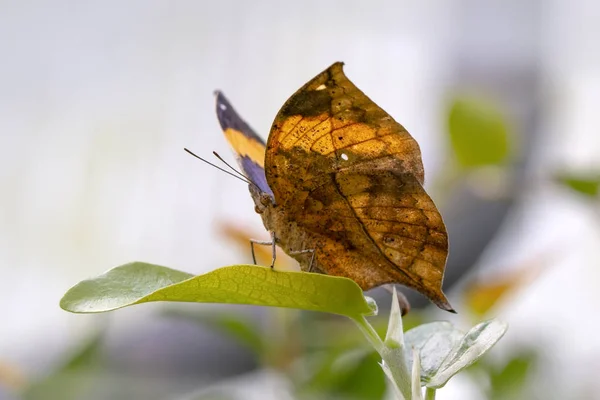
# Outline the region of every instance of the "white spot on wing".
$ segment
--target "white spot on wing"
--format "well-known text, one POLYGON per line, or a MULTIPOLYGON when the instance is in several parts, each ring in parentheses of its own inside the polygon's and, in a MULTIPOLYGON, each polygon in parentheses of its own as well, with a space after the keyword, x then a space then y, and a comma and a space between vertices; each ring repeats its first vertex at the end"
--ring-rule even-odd
POLYGON ((342 152, 341 157, 344 161, 347 161, 349 158, 347 154, 343 153, 342 152))
POLYGON ((316 90, 318 91, 326 89, 328 87, 324 84, 322 84, 315 89, 316 90))
POLYGON ((219 107, 221 110, 226 110, 227 108, 227 106, 225 104, 221 103, 220 102, 219 107))

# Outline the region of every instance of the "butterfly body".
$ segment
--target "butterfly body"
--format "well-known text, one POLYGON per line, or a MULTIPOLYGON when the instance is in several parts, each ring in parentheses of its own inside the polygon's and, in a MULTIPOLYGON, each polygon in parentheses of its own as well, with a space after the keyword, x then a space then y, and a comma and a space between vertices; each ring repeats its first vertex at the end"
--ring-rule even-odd
POLYGON ((360 91, 343 73, 342 63, 335 63, 298 90, 284 105, 276 117, 266 145, 237 114, 221 93, 217 93, 217 111, 221 125, 238 158, 239 164, 250 181, 250 192, 266 229, 274 234, 277 245, 298 261, 302 269, 351 278, 365 290, 388 283, 399 283, 417 290, 429 298, 442 309, 452 310, 441 289, 448 245, 446 230, 441 217, 434 204, 422 187, 424 175, 419 146, 404 128, 360 91))

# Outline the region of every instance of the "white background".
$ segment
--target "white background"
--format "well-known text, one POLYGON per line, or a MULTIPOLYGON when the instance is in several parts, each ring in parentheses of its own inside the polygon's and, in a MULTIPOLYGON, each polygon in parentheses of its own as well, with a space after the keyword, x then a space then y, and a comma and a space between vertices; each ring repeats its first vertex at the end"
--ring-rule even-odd
MULTIPOLYGON (((244 184, 202 164, 182 152, 185 146, 208 158, 213 149, 232 160, 214 114, 212 91, 221 88, 240 112, 259 133, 266 136, 275 113, 291 93, 334 61, 344 61, 346 74, 377 103, 402 123, 421 144, 427 175, 436 176, 443 167, 446 92, 452 86, 457 53, 488 39, 491 53, 498 41, 509 42, 515 50, 506 55, 507 65, 523 62, 537 64, 541 74, 542 141, 534 151, 535 169, 541 174, 556 167, 587 171, 599 167, 600 139, 600 54, 598 50, 600 3, 548 1, 536 7, 524 7, 519 1, 489 2, 489 9, 479 6, 478 33, 465 40, 460 22, 469 12, 474 2, 402 1, 314 1, 291 3, 272 1, 210 1, 55 2, 31 1, 0 3, 0 299, 3 320, 0 332, 0 362, 13 364, 34 376, 56 361, 42 350, 53 347, 57 355, 86 334, 94 319, 68 314, 58 309, 58 300, 67 288, 77 281, 129 261, 142 260, 198 273, 242 260, 217 231, 220 221, 234 221, 263 232, 244 184), (514 17, 515 27, 498 24, 496 7, 514 17), (533 12, 536 25, 518 21, 533 12), (536 45, 535 60, 531 59, 531 42, 536 45)), ((594 371, 599 371, 600 348, 598 312, 600 278, 598 217, 588 206, 560 190, 544 187, 528 194, 481 263, 492 269, 525 262, 543 253, 552 259, 550 268, 497 315, 512 324, 503 347, 518 339, 543 344, 548 360, 548 375, 561 390, 600 388, 594 371)), ((458 383, 439 393, 439 399, 467 399, 468 383, 458 383)), ((142 308, 115 316, 119 324, 135 323, 142 308)))

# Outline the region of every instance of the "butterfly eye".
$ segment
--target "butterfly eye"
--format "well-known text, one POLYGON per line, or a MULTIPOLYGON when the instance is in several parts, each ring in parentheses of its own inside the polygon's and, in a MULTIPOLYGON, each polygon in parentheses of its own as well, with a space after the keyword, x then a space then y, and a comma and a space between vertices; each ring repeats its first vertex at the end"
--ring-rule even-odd
POLYGON ((265 207, 266 207, 273 204, 271 203, 273 203, 270 195, 265 193, 261 193, 260 198, 260 203, 265 207))

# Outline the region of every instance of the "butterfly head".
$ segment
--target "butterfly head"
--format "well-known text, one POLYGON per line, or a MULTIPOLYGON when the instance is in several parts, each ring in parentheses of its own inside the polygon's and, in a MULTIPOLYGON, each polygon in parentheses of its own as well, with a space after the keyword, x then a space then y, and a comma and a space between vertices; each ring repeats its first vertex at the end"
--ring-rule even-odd
POLYGON ((273 196, 269 193, 263 192, 257 185, 251 184, 248 186, 255 204, 255 211, 259 214, 263 214, 267 212, 270 208, 274 208, 275 204, 273 196))

